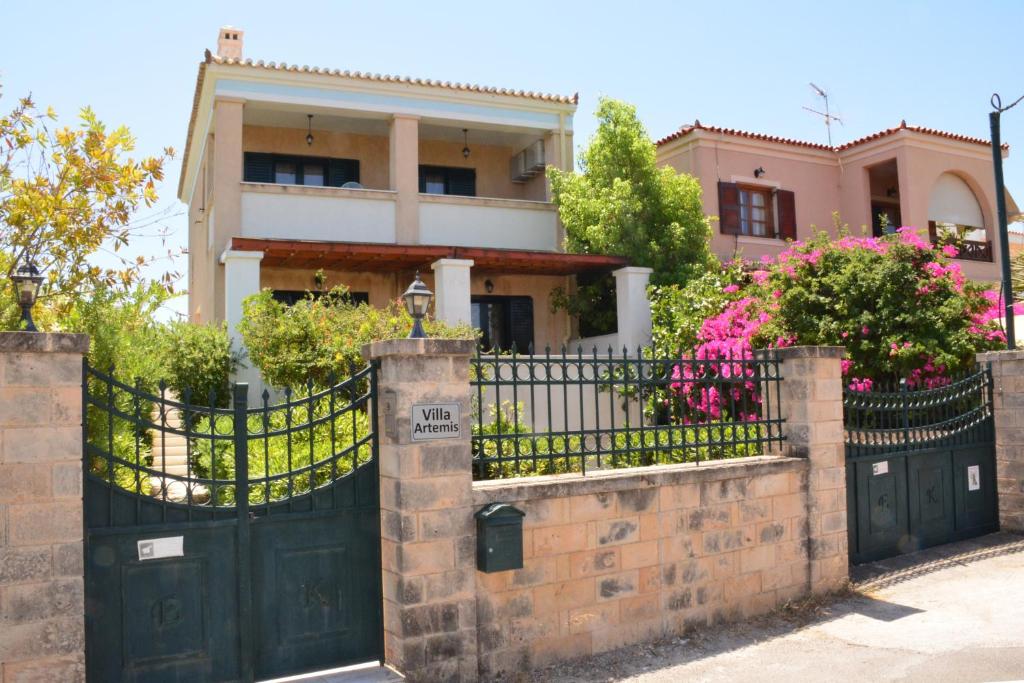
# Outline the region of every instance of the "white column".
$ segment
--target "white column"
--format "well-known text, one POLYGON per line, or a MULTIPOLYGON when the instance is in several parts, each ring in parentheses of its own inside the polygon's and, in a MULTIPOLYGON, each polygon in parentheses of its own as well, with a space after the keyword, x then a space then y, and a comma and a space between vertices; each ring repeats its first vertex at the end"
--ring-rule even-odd
POLYGON ((470 274, 470 269, 475 264, 473 260, 444 258, 438 260, 431 264, 434 275, 435 299, 435 318, 448 324, 471 323, 470 274))
MULTIPOLYGON (((244 352, 244 346, 238 326, 242 319, 242 303, 245 298, 260 292, 260 264, 264 253, 257 251, 242 251, 228 249, 221 254, 220 261, 224 268, 224 305, 225 317, 233 351, 244 352)), ((237 370, 232 380, 238 382, 248 382, 250 403, 263 391, 264 385, 260 373, 246 356, 241 361, 246 365, 237 370)))
POLYGON ((649 280, 653 270, 649 268, 627 266, 613 272, 616 282, 617 317, 618 322, 617 341, 619 347, 625 346, 631 353, 635 353, 638 347, 650 344, 652 337, 652 323, 650 302, 647 295, 649 280))

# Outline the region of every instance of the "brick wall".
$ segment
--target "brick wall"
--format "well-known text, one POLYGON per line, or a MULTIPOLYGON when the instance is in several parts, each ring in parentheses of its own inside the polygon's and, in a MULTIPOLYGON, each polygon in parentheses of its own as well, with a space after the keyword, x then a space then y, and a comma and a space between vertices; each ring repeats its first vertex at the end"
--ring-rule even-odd
POLYGON ((84 634, 81 404, 82 355, 89 343, 84 335, 0 333, 0 681, 58 681, 62 683, 84 680, 84 634))
POLYGON ((809 460, 799 458, 755 458, 696 466, 685 465, 604 473, 571 480, 555 477, 474 483, 474 506, 509 501, 524 511, 524 569, 476 576, 479 667, 482 679, 500 678, 561 659, 583 656, 719 622, 763 613, 810 591, 810 566, 807 553, 809 460))

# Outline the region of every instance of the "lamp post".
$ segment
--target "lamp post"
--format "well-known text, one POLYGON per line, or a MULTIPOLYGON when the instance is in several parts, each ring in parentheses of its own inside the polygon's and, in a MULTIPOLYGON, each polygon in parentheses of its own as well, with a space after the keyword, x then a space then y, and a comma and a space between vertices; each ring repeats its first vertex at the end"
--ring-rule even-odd
POLYGON ((25 331, 32 332, 38 331, 31 316, 31 311, 36 301, 43 279, 35 265, 30 260, 26 260, 11 277, 16 289, 19 303, 22 309, 22 320, 25 324, 25 331))
POLYGON ((1001 148, 1000 121, 1001 113, 1013 107, 1023 100, 1023 96, 1004 108, 999 94, 993 94, 991 100, 994 111, 989 113, 991 135, 1000 244, 1000 254, 1003 286, 1004 306, 1004 315, 1006 330, 1007 347, 1011 350, 1016 349, 1013 291, 1009 247, 1007 211, 1006 207, 1001 148))
POLYGON ((413 319, 413 326, 407 338, 423 338, 427 336, 421 322, 425 316, 433 294, 422 281, 417 271, 413 282, 402 296, 406 309, 413 319))

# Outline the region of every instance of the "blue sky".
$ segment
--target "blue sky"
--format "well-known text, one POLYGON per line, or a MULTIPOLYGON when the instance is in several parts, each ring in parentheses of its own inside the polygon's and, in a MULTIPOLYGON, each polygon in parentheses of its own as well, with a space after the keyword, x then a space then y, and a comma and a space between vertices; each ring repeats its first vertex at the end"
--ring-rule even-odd
MULTIPOLYGON (((800 107, 821 105, 807 85, 810 80, 829 91, 832 108, 845 122, 832 130, 835 143, 906 122, 988 138, 989 95, 999 91, 1007 102, 1024 93, 1024 54, 1017 38, 1024 19, 1024 1, 938 2, 567 2, 316 2, 135 2, 49 3, 45 11, 34 3, 10 3, 3 10, 8 27, 0 47, 0 109, 9 109, 16 97, 31 92, 39 105, 53 105, 66 123, 82 105, 90 104, 107 124, 127 124, 137 137, 139 153, 155 153, 168 144, 180 152, 169 165, 160 207, 174 211, 176 186, 196 75, 204 48, 214 48, 217 28, 228 23, 246 29, 246 55, 257 59, 423 77, 569 94, 581 93, 575 126, 579 146, 594 130, 593 110, 600 94, 634 102, 652 137, 660 137, 697 118, 707 123, 824 142, 824 125, 800 107)), ((1004 168, 1008 187, 1024 200, 1024 103, 1003 116, 1003 139, 1013 147, 1004 168)), ((187 221, 180 215, 169 219, 173 244, 184 246, 187 221)), ((144 240, 132 246, 138 252, 160 251, 160 244, 144 240)))

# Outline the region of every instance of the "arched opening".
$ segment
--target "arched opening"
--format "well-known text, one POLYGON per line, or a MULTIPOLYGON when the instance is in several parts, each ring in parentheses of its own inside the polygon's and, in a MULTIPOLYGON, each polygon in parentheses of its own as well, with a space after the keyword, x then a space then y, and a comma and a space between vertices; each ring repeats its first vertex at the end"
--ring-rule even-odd
POLYGON ((965 181, 958 175, 947 172, 939 176, 931 191, 928 210, 929 230, 933 244, 953 244, 959 251, 958 258, 971 260, 992 261, 992 246, 987 234, 982 209, 978 199, 965 181))

